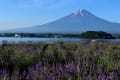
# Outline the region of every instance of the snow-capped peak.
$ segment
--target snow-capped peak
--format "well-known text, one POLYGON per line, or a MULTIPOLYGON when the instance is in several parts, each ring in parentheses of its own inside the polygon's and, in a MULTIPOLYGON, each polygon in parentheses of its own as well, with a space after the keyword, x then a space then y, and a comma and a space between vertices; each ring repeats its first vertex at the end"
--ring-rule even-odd
POLYGON ((75 10, 74 15, 78 15, 83 16, 91 14, 86 10, 84 9, 80 9, 76 11, 75 10))
POLYGON ((74 15, 79 15, 84 16, 83 12, 82 14, 83 9, 81 9, 76 11, 75 10, 74 15))

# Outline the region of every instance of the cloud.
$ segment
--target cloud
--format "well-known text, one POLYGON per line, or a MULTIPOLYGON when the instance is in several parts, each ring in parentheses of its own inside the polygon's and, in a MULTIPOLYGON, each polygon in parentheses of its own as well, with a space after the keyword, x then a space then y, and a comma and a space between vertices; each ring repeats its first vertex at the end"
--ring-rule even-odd
POLYGON ((55 5, 55 6, 60 4, 60 3, 64 1, 65 0, 28 0, 30 1, 27 0, 26 2, 22 2, 20 5, 22 6, 20 7, 27 8, 50 8, 50 7, 55 5))
MULTIPOLYGON (((4 5, 5 3, 9 4, 11 8, 11 6, 12 6, 16 8, 26 8, 24 9, 31 8, 47 8, 56 7, 60 6, 58 7, 65 5, 67 2, 67 4, 71 1, 73 0, 4 0, 6 1, 2 1, 3 2, 5 2, 4 5)), ((1 1, 0 0, 0 3, 1 1)))

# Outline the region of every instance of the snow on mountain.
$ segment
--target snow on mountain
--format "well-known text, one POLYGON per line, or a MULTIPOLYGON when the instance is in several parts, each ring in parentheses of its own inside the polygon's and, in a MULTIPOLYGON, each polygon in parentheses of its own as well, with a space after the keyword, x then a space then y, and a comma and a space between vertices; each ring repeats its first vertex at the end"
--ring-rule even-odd
POLYGON ((79 15, 84 16, 83 11, 83 9, 79 10, 78 10, 74 12, 74 15, 79 15))
POLYGON ((81 9, 74 12, 75 17, 77 15, 83 16, 92 15, 91 13, 84 9, 81 9))
POLYGON ((54 21, 53 22, 42 25, 34 26, 32 27, 19 29, 7 31, 10 32, 15 32, 30 33, 71 33, 71 34, 84 32, 87 31, 103 31, 111 33, 120 33, 120 24, 118 23, 114 23, 100 18, 95 16, 95 15, 84 9, 79 9, 81 10, 78 10, 58 20, 54 21))

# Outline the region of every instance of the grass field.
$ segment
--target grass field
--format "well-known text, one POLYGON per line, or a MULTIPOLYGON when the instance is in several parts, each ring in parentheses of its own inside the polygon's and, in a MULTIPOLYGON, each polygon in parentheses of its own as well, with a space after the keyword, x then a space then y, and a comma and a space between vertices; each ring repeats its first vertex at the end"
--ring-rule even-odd
POLYGON ((54 42, 40 43, 34 43, 28 42, 30 43, 6 44, 5 43, 0 46, 0 80, 120 80, 120 42, 84 42, 68 43, 60 42, 52 43, 54 42))

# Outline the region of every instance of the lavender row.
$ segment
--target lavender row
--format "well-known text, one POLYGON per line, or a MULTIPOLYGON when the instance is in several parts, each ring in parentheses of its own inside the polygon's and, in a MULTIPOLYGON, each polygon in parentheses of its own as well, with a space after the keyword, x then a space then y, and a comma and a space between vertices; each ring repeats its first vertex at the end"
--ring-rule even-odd
POLYGON ((5 43, 0 46, 0 80, 120 80, 120 43, 110 43, 96 42, 92 42, 86 43, 88 42, 82 43, 71 43, 57 42, 55 43, 49 42, 47 43, 25 43, 9 44, 5 43))

